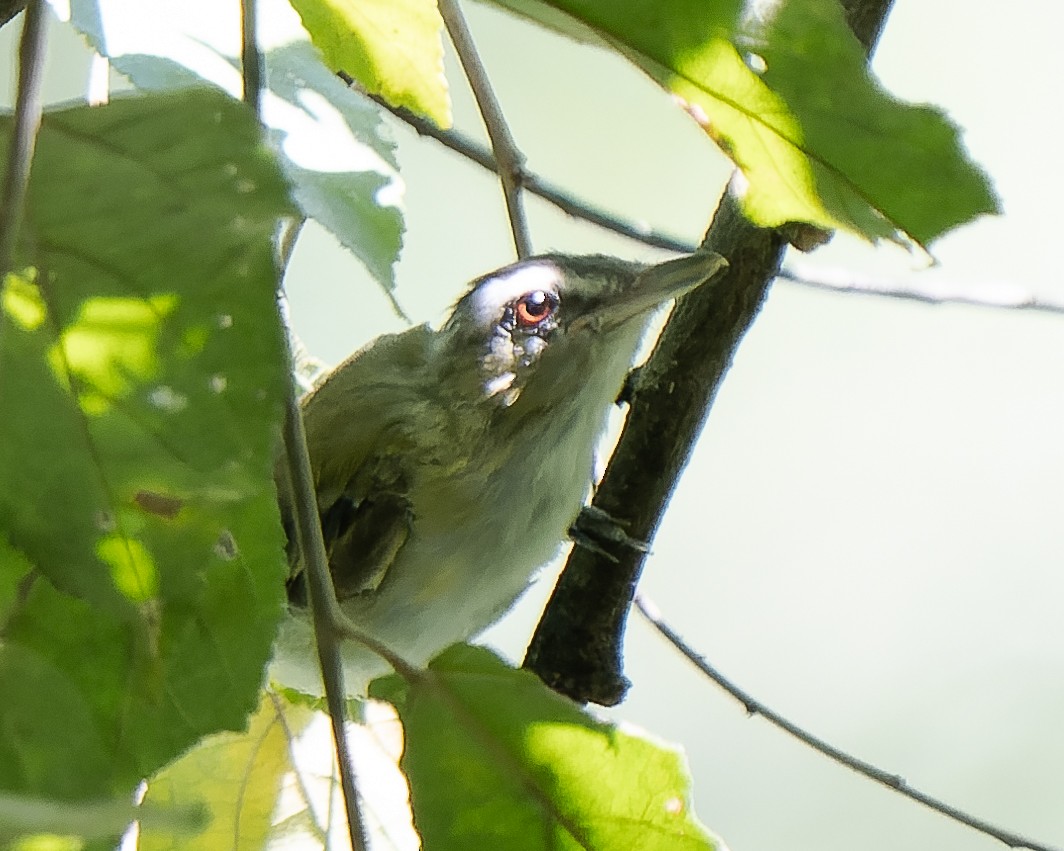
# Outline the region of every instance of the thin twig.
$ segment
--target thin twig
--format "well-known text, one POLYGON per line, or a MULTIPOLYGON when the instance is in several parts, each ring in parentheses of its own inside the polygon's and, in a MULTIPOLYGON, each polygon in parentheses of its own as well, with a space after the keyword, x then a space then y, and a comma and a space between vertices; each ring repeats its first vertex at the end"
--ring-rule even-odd
POLYGON ((848 272, 818 271, 815 275, 784 268, 778 278, 809 288, 827 292, 872 295, 933 305, 954 304, 1064 314, 1064 302, 1040 298, 1021 286, 1009 283, 988 283, 978 286, 978 292, 964 291, 970 287, 949 289, 941 281, 917 285, 859 276, 848 272))
POLYGON ((346 708, 343 668, 337 632, 331 625, 342 617, 332 584, 320 524, 310 463, 295 382, 291 380, 288 389, 283 435, 287 462, 290 474, 299 551, 305 564, 310 606, 327 705, 330 715, 347 814, 352 851, 364 851, 369 845, 360 807, 352 756, 345 728, 346 708))
POLYGON ((1035 841, 999 827, 913 788, 901 777, 887 772, 872 764, 852 756, 810 733, 758 701, 715 669, 706 659, 687 644, 662 618, 656 606, 641 595, 637 595, 633 603, 641 615, 676 649, 703 674, 741 704, 749 715, 757 715, 819 753, 869 779, 874 781, 955 821, 1000 841, 1012 848, 1025 848, 1034 851, 1060 851, 1051 846, 1035 841))
POLYGON ((256 34, 257 0, 241 0, 241 60, 243 87, 242 97, 257 118, 261 117, 262 59, 259 51, 256 34))
POLYGON ((474 95, 491 142, 499 167, 498 172, 506 203, 512 233, 518 257, 523 259, 533 253, 521 193, 524 158, 516 146, 464 18, 457 0, 438 0, 438 8, 474 95))
MULTIPOLYGON (((346 731, 346 695, 338 636, 331 625, 338 616, 339 607, 332 584, 320 525, 313 479, 295 378, 290 375, 286 397, 283 437, 295 515, 298 545, 307 573, 311 616, 313 620, 319 661, 331 723, 345 804, 352 851, 365 851, 368 847, 368 838, 359 802, 356 774, 346 731)), ((244 98, 258 117, 261 91, 261 55, 258 48, 255 24, 255 0, 241 0, 242 44, 241 50, 244 78, 244 98)), ((278 321, 286 328, 278 300, 278 321)), ((291 243, 284 246, 286 257, 290 256, 291 243)), ((291 363, 291 353, 284 362, 291 363)))
MULTIPOLYGON (((572 217, 591 223, 624 237, 637 241, 650 247, 682 253, 689 253, 694 250, 694 243, 650 228, 644 224, 626 220, 602 208, 580 199, 563 188, 539 176, 521 165, 518 170, 521 187, 528 192, 545 200, 572 217)), ((363 92, 364 96, 370 98, 420 135, 434 140, 450 150, 495 174, 499 173, 498 165, 490 149, 455 129, 444 130, 406 108, 393 106, 378 96, 363 92)))
POLYGON ((282 222, 278 238, 278 253, 279 269, 287 270, 296 247, 299 237, 306 222, 306 218, 302 216, 294 216, 282 222))
MULTIPOLYGON (((914 284, 865 278, 846 272, 838 274, 829 271, 803 272, 784 268, 778 275, 779 279, 807 288, 844 294, 869 295, 936 305, 959 304, 980 307, 1064 314, 1064 302, 1037 297, 1028 290, 1012 283, 986 284, 976 295, 957 289, 949 291, 940 283, 914 284)), ((521 168, 521 185, 526 191, 548 202, 568 215, 649 247, 688 254, 696 249, 695 243, 626 219, 579 198, 574 194, 531 171, 521 168)), ((441 130, 429 121, 403 108, 392 106, 381 98, 362 92, 420 135, 432 139, 455 153, 497 175, 498 167, 491 150, 457 130, 441 130)))
POLYGON ((428 672, 413 665, 397 654, 390 648, 356 626, 337 606, 333 616, 332 627, 337 635, 362 645, 380 657, 392 667, 399 676, 409 683, 414 683, 428 675, 428 672))
POLYGON ((13 268, 17 242, 22 221, 34 150, 42 113, 41 88, 45 55, 46 26, 43 0, 32 0, 26 8, 19 48, 19 73, 12 138, 8 153, 8 160, 0 206, 0 289, 5 277, 13 268))

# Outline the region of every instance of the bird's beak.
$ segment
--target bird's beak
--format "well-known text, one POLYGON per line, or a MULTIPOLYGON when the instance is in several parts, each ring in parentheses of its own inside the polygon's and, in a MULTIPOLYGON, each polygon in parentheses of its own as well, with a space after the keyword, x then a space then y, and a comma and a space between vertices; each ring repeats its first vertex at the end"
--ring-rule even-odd
POLYGON ((728 266, 727 259, 713 252, 697 252, 689 255, 644 268, 612 294, 608 301, 584 317, 593 326, 606 329, 619 326, 636 317, 647 314, 662 304, 687 292, 721 274, 728 266))

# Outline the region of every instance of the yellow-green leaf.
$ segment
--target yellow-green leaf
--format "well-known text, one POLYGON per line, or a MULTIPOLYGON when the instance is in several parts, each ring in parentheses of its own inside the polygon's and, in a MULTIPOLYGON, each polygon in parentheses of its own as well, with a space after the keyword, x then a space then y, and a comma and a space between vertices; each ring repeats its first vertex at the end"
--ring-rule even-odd
POLYGON ((395 676, 376 681, 370 692, 397 705, 407 738, 402 764, 409 777, 415 824, 427 848, 439 851, 497 848, 512 851, 606 851, 632 847, 647 851, 713 851, 720 847, 691 813, 688 771, 680 752, 632 732, 596 720, 571 702, 550 691, 530 672, 508 668, 500 659, 481 647, 453 646, 430 664, 430 675, 404 686, 395 676))
POLYGON ((955 226, 999 209, 987 176, 967 157, 958 130, 939 109, 903 103, 887 94, 867 68, 863 49, 848 28, 838 0, 780 0, 741 20, 736 0, 635 0, 623 4, 606 0, 494 0, 503 5, 581 40, 593 40, 616 49, 676 97, 742 171, 747 185, 741 188, 744 211, 754 222, 768 227, 803 221, 826 229, 843 228, 873 240, 885 238, 924 246, 955 226))
POLYGON ((449 127, 451 123, 451 107, 443 70, 442 23, 434 0, 292 0, 305 27, 333 70, 346 72, 370 92, 381 95, 391 104, 404 107, 428 117, 441 127, 449 127))
POLYGON ((291 739, 302 731, 313 715, 311 710, 289 704, 280 697, 267 693, 244 733, 222 733, 208 737, 149 781, 145 805, 180 807, 202 802, 210 807, 210 819, 203 832, 191 837, 176 836, 168 830, 141 830, 140 851, 176 851, 187 848, 202 851, 233 849, 234 837, 239 837, 239 847, 261 848, 270 834, 284 775, 294 770, 290 754, 291 739))

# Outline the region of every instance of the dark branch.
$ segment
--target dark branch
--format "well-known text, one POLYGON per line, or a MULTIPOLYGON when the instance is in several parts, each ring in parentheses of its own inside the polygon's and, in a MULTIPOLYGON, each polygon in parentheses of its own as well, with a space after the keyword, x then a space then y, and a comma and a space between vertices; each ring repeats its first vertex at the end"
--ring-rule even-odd
POLYGON ((7 23, 26 7, 27 3, 26 0, 0 0, 0 27, 7 23))
MULTIPOLYGON (((729 259, 729 270, 711 284, 692 292, 678 303, 655 350, 631 387, 629 416, 614 455, 594 499, 594 506, 622 522, 629 537, 650 541, 738 344, 756 315, 782 258, 785 243, 775 232, 754 227, 741 214, 730 190, 723 199, 703 245, 729 259)), ((625 619, 645 556, 635 548, 602 544, 609 556, 575 546, 530 646, 524 663, 552 687, 576 699, 610 705, 620 702, 628 685, 622 673, 622 644, 625 619)))
MULTIPOLYGON (((329 571, 319 516, 312 469, 306 442, 296 378, 290 372, 282 432, 289 492, 295 515, 298 546, 306 568, 310 607, 327 707, 332 729, 352 851, 365 851, 370 845, 361 808, 356 773, 346 728, 347 706, 339 635, 334 625, 338 618, 338 606, 329 571)), ((241 52, 244 100, 259 119, 261 110, 262 60, 256 33, 256 0, 241 0, 241 52)), ((301 223, 292 225, 281 237, 278 267, 281 273, 287 264, 301 223)), ((283 313, 283 300, 278 298, 278 318, 286 340, 290 340, 283 313)), ((292 363, 291 351, 287 346, 285 364, 292 363)))
MULTIPOLYGON (((703 242, 703 247, 723 255, 731 264, 725 276, 681 298, 631 393, 629 417, 592 505, 619 521, 629 536, 650 542, 736 350, 757 314, 770 284, 778 273, 786 243, 777 231, 757 228, 742 216, 737 198, 729 186, 703 242)), ((604 544, 601 552, 575 546, 531 641, 524 663, 548 685, 578 701, 614 705, 622 699, 629 684, 623 674, 622 646, 626 620, 646 555, 633 548, 604 544)), ((889 9, 890 0, 851 0, 847 5, 847 16, 869 48, 889 9)))
MULTIPOLYGON (((784 269, 777 277, 802 286, 824 291, 916 301, 927 304, 961 304, 983 307, 1018 309, 1064 314, 1064 303, 1037 297, 1031 292, 1011 283, 979 288, 978 292, 946 291, 940 283, 914 284, 864 278, 849 273, 839 274, 827 272, 805 273, 784 269)), ((632 222, 577 197, 566 190, 532 172, 524 170, 521 182, 523 188, 571 216, 650 247, 688 254, 695 249, 694 243, 632 222)), ((496 174, 497 166, 490 150, 464 134, 453 130, 441 130, 430 122, 401 107, 394 107, 378 97, 362 92, 422 136, 433 139, 450 150, 496 174)), ((340 76, 350 85, 355 85, 349 76, 341 72, 340 76)))
POLYGON ((869 57, 873 54, 894 0, 839 0, 844 9, 847 22, 852 31, 864 47, 869 57))
MULTIPOLYGON (((526 191, 549 202, 567 214, 648 246, 687 254, 694 249, 693 243, 625 220, 603 209, 585 202, 553 183, 521 167, 520 172, 520 184, 526 191)), ((498 174, 498 166, 490 149, 456 130, 442 130, 431 122, 402 107, 395 107, 380 97, 361 92, 365 95, 424 137, 433 139, 452 151, 479 165, 487 171, 498 174)), ((353 86, 354 82, 347 74, 340 72, 341 79, 353 86)))
POLYGON ((262 58, 258 46, 256 35, 257 29, 257 0, 241 0, 241 62, 243 87, 242 98, 251 109, 257 120, 261 118, 262 58))
POLYGON ((24 17, 19 49, 19 70, 13 129, 0 201, 0 288, 4 277, 13 268, 18 237, 22 221, 33 156, 42 113, 41 88, 45 55, 45 39, 47 24, 44 18, 44 0, 33 0, 24 17))

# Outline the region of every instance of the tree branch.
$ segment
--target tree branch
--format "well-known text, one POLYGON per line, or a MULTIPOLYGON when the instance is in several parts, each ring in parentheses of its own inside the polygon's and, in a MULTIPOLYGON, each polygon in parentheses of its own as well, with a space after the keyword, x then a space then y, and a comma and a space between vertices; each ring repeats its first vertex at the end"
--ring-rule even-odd
MULTIPOLYGON (((613 517, 630 537, 650 543, 741 339, 756 317, 772 279, 777 275, 786 244, 778 231, 755 227, 742 216, 732 180, 701 245, 724 256, 731 265, 724 275, 679 300, 654 350, 629 392, 630 411, 617 447, 593 501, 593 507, 613 517)), ((549 686, 578 701, 614 705, 622 699, 629 684, 623 674, 622 645, 627 616, 646 555, 636 547, 606 543, 596 550, 575 545, 528 648, 524 663, 549 686)), ((891 0, 849 0, 846 5, 848 19, 869 47, 889 9, 891 0)))
POLYGON ((352 851, 366 851, 368 839, 362 817, 352 756, 346 733, 346 697, 339 637, 332 625, 342 617, 332 584, 319 518, 311 468, 295 382, 290 379, 283 432, 284 443, 291 484, 299 550, 306 568, 309 601, 327 706, 331 721, 348 821, 352 851))
POLYGON ((869 59, 873 54, 892 6, 894 0, 840 0, 850 29, 865 48, 869 59))
POLYGON ((251 109, 257 119, 261 119, 262 58, 259 50, 256 36, 257 28, 257 0, 241 0, 241 62, 243 87, 242 98, 251 109))
MULTIPOLYGON (((306 566, 310 608, 327 706, 333 733, 352 851, 366 851, 369 842, 360 805, 356 774, 346 730, 346 696, 339 636, 332 625, 340 616, 322 535, 313 476, 306 441, 296 380, 290 370, 282 432, 291 494, 296 520, 298 547, 306 566)), ((258 119, 260 114, 262 57, 257 44, 255 7, 258 0, 241 0, 241 54, 243 78, 243 97, 258 119)), ((286 233, 280 249, 279 270, 287 265, 298 227, 286 233)), ((289 338, 279 297, 278 302, 278 320, 287 342, 289 338)), ((286 364, 292 364, 291 351, 286 343, 286 364)))
POLYGON ((1060 851, 1051 847, 999 827, 913 788, 902 777, 888 773, 872 764, 848 754, 800 727, 755 699, 725 677, 689 645, 663 620, 653 604, 637 595, 635 605, 640 614, 674 647, 703 674, 741 704, 749 715, 759 715, 769 723, 821 754, 867 778, 872 780, 957 822, 1000 841, 1013 848, 1025 848, 1034 851, 1060 851))
POLYGON ((916 284, 898 282, 857 275, 842 271, 819 270, 813 275, 791 269, 783 269, 778 278, 809 288, 834 293, 869 295, 933 305, 957 304, 991 308, 1003 308, 1060 314, 1064 314, 1064 302, 1041 298, 1023 287, 1008 282, 988 283, 975 287, 947 289, 942 283, 916 284))
POLYGON ((481 61, 457 0, 438 0, 438 7, 472 90, 494 150, 495 158, 499 166, 497 170, 503 190, 516 251, 520 259, 532 254, 531 242, 521 194, 521 184, 524 160, 510 132, 484 66, 481 61))
MULTIPOLYGON (((754 227, 741 215, 737 199, 729 188, 721 203, 703 245, 728 259, 730 266, 722 276, 680 299, 647 364, 640 370, 630 394, 630 412, 613 457, 592 504, 620 522, 628 536, 649 543, 739 343, 758 312, 783 255, 785 241, 773 231, 754 227)), ((575 545, 528 649, 524 665, 538 674, 548 685, 578 701, 614 705, 622 699, 629 683, 622 674, 623 625, 646 554, 628 546, 603 543, 604 553, 575 545)))
POLYGON ((42 116, 41 87, 45 54, 46 25, 43 0, 32 0, 25 13, 19 48, 19 72, 12 137, 8 152, 8 159, 0 204, 0 289, 4 278, 13 268, 17 243, 23 215, 36 139, 42 116))
MULTIPOLYGON (((975 293, 957 289, 948 292, 941 283, 913 284, 857 276, 845 271, 836 272, 819 270, 813 273, 783 268, 777 278, 808 288, 831 292, 909 300, 927 304, 957 304, 993 308, 1018 309, 1059 314, 1064 314, 1064 303, 1039 297, 1016 284, 1004 282, 983 286, 975 293)), ((580 198, 539 175, 521 168, 521 185, 528 192, 546 201, 571 216, 650 247, 689 254, 696 249, 695 243, 625 219, 580 198)), ((401 107, 394 107, 382 99, 362 91, 363 95, 370 98, 422 136, 433 139, 443 146, 487 170, 497 174, 498 168, 491 150, 458 131, 440 129, 429 121, 401 107)), ((341 77, 352 86, 353 80, 341 72, 341 77)))
MULTIPOLYGON (((645 225, 626 220, 578 198, 570 192, 520 165, 518 169, 519 183, 524 190, 547 201, 567 214, 648 246, 680 253, 690 253, 694 248, 693 243, 649 228, 645 225)), ((393 106, 382 98, 363 91, 363 95, 371 99, 421 136, 433 139, 445 147, 497 175, 499 168, 492 151, 457 130, 442 130, 431 122, 402 107, 393 106)), ((341 76, 350 86, 353 82, 349 76, 341 72, 341 76)))
POLYGON ((28 0, 0 0, 0 27, 7 23, 26 7, 28 0))

